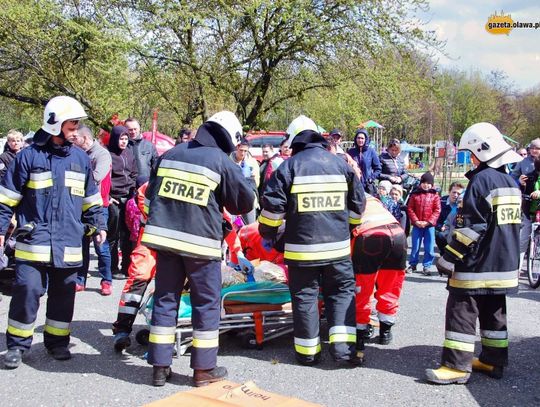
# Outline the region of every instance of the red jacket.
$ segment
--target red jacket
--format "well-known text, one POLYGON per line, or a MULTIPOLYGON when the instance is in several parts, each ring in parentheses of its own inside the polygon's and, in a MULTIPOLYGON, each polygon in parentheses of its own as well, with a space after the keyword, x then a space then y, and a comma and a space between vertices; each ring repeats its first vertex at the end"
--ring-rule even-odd
POLYGON ((284 262, 283 254, 274 249, 267 251, 263 246, 263 239, 258 230, 258 221, 241 228, 238 232, 238 236, 240 240, 246 259, 251 261, 256 259, 269 261, 276 264, 283 264, 284 262))
POLYGON ((418 187, 412 192, 407 205, 407 213, 413 226, 418 221, 425 221, 429 222, 431 226, 435 226, 441 211, 440 198, 436 191, 432 189, 426 191, 418 187))

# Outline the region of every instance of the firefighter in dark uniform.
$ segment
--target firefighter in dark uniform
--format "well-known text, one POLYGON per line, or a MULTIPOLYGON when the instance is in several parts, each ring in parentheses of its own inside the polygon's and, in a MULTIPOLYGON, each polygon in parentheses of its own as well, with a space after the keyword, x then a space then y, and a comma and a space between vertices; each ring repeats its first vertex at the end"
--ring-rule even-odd
POLYGON ((44 331, 44 345, 53 358, 60 360, 71 359, 71 354, 68 348, 70 340, 70 325, 73 315, 77 269, 82 266, 82 240, 84 234, 90 235, 97 234, 97 241, 102 242, 106 234, 101 214, 102 198, 92 176, 92 167, 87 154, 67 141, 77 132, 79 120, 86 117, 84 109, 75 99, 65 96, 59 96, 50 100, 45 108, 43 127, 34 135, 34 144, 19 153, 9 167, 0 185, 0 241, 2 245, 13 213, 15 213, 19 227, 15 251, 16 274, 10 306, 6 338, 8 351, 4 361, 6 368, 16 368, 21 364, 23 353, 30 350, 40 298, 47 291, 48 297, 44 331))
POLYGON ((142 239, 143 244, 157 251, 154 302, 149 341, 148 363, 153 365, 153 386, 163 386, 170 375, 180 297, 187 277, 189 281, 192 311, 193 340, 190 366, 194 369, 194 386, 201 386, 226 378, 227 372, 225 368, 216 366, 217 359, 220 310, 222 240, 224 233, 222 226, 222 211, 224 206, 230 213, 237 214, 246 213, 251 209, 254 198, 254 191, 245 180, 240 169, 228 157, 240 140, 242 132, 241 124, 232 112, 223 111, 214 115, 199 128, 195 139, 188 143, 179 144, 161 156, 157 168, 151 177, 146 194, 149 213, 142 239))
POLYGON ((362 362, 356 355, 355 282, 350 255, 349 211, 353 218, 358 219, 365 207, 365 196, 360 180, 344 160, 326 151, 326 140, 320 135, 314 122, 305 116, 299 116, 287 127, 288 141, 293 151, 292 157, 284 162, 272 175, 265 189, 262 201, 263 209, 259 218, 259 230, 264 239, 275 241, 279 226, 286 220, 284 236, 284 258, 289 270, 289 286, 292 300, 294 329, 294 343, 296 358, 300 364, 313 365, 319 361, 321 352, 318 305, 319 285, 321 281, 329 332, 330 352, 336 362, 356 365, 362 362))
POLYGON ((459 144, 459 149, 470 151, 476 168, 465 175, 470 179, 461 207, 458 212, 451 242, 445 247, 445 253, 437 262, 438 271, 449 275, 447 287, 449 293, 446 309, 445 340, 443 345, 442 366, 437 369, 426 369, 426 377, 429 382, 440 384, 467 383, 472 370, 482 372, 496 378, 501 378, 508 359, 508 340, 506 310, 506 294, 517 290, 518 282, 520 218, 521 194, 514 181, 506 171, 506 166, 522 159, 505 141, 496 127, 488 123, 479 123, 470 127, 464 132, 459 144), (473 357, 477 319, 479 320, 482 349, 478 358, 473 357))

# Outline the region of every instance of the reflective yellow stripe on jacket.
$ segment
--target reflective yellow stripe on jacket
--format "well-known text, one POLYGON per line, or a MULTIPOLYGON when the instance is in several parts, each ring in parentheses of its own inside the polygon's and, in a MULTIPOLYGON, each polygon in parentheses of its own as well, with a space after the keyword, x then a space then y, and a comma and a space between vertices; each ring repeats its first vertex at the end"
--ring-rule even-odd
POLYGON ((300 261, 310 261, 338 259, 339 258, 350 255, 350 240, 347 240, 339 242, 324 243, 318 244, 296 244, 286 243, 285 246, 284 258, 286 259, 300 261))
POLYGON ((28 188, 35 189, 42 189, 54 186, 53 185, 52 171, 45 171, 47 172, 35 173, 30 173, 29 180, 26 185, 28 188))
POLYGON ((19 242, 16 242, 15 249, 15 255, 16 259, 48 263, 51 261, 51 246, 41 245, 30 245, 19 242))
POLYGON ((147 243, 155 247, 160 247, 199 255, 207 257, 221 258, 221 241, 203 237, 187 233, 165 228, 152 225, 146 225, 142 239, 142 243, 147 243))
POLYGON ((73 171, 65 171, 65 186, 67 187, 71 187, 84 191, 85 187, 86 174, 73 171))
POLYGON ((488 288, 488 289, 507 288, 516 287, 518 284, 518 270, 514 271, 506 272, 486 272, 478 273, 454 272, 448 283, 450 287, 469 289, 488 288))
POLYGON ((285 218, 285 213, 273 213, 267 210, 263 209, 260 214, 258 219, 259 223, 261 223, 271 227, 279 227, 283 222, 284 216, 285 218))
POLYGON ((97 206, 102 206, 103 204, 102 197, 100 192, 96 193, 96 194, 83 198, 83 212, 86 211, 92 207, 97 206))
POLYGON ((215 191, 221 180, 221 176, 217 173, 205 167, 193 164, 170 160, 162 160, 158 169, 157 175, 163 177, 169 177, 206 186, 215 191))
POLYGON ((505 187, 503 188, 499 188, 492 190, 486 198, 487 202, 492 206, 496 216, 498 225, 513 224, 517 224, 521 223, 521 191, 516 187, 505 187))
POLYGON ((17 206, 20 202, 22 198, 22 195, 5 187, 1 186, 0 187, 0 203, 2 203, 8 206, 13 208, 17 206))
POLYGON ((64 256, 63 261, 67 263, 75 263, 82 262, 83 258, 82 251, 82 247, 67 247, 67 245, 64 249, 64 256))

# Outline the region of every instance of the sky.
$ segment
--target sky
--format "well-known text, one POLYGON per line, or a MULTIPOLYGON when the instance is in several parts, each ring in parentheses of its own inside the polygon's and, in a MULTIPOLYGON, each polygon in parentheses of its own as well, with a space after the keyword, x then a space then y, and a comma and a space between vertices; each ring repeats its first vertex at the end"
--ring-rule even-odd
POLYGON ((489 16, 495 12, 499 13, 510 14, 513 21, 540 23, 540 0, 509 0, 505 1, 497 0, 429 0, 430 10, 420 16, 427 24, 425 28, 435 31, 438 39, 446 41, 445 52, 448 56, 438 54, 435 57, 443 68, 456 68, 466 72, 478 70, 486 74, 493 70, 503 70, 519 90, 526 90, 536 86, 540 86, 540 29, 512 29, 508 35, 492 35, 484 29, 489 16))

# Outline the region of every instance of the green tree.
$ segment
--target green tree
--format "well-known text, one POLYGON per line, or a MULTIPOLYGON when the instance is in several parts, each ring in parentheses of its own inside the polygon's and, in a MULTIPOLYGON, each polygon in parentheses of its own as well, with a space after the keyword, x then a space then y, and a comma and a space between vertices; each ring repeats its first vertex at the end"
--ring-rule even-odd
POLYGON ((0 95, 17 101, 40 106, 46 103, 51 97, 62 94, 74 97, 82 103, 89 114, 90 120, 96 124, 105 125, 111 114, 124 109, 129 91, 127 85, 129 78, 126 42, 113 32, 105 29, 88 5, 78 1, 62 3, 51 0, 21 0, 16 2, 8 0, 0 0, 0 95))
POLYGON ((352 59, 370 58, 386 47, 393 47, 405 53, 420 45, 434 46, 434 40, 409 17, 420 8, 427 8, 425 0, 407 0, 399 2, 376 0, 327 2, 303 0, 192 1, 188 2, 142 0, 130 2, 118 0, 112 2, 116 7, 113 15, 120 15, 132 41, 138 44, 136 50, 139 65, 148 60, 163 70, 174 70, 191 87, 181 90, 185 95, 183 103, 188 106, 186 123, 199 114, 203 119, 214 109, 235 104, 237 114, 250 128, 265 123, 265 116, 288 101, 297 99, 312 89, 333 88, 339 85, 329 71, 339 60, 338 56, 345 53, 352 59))

